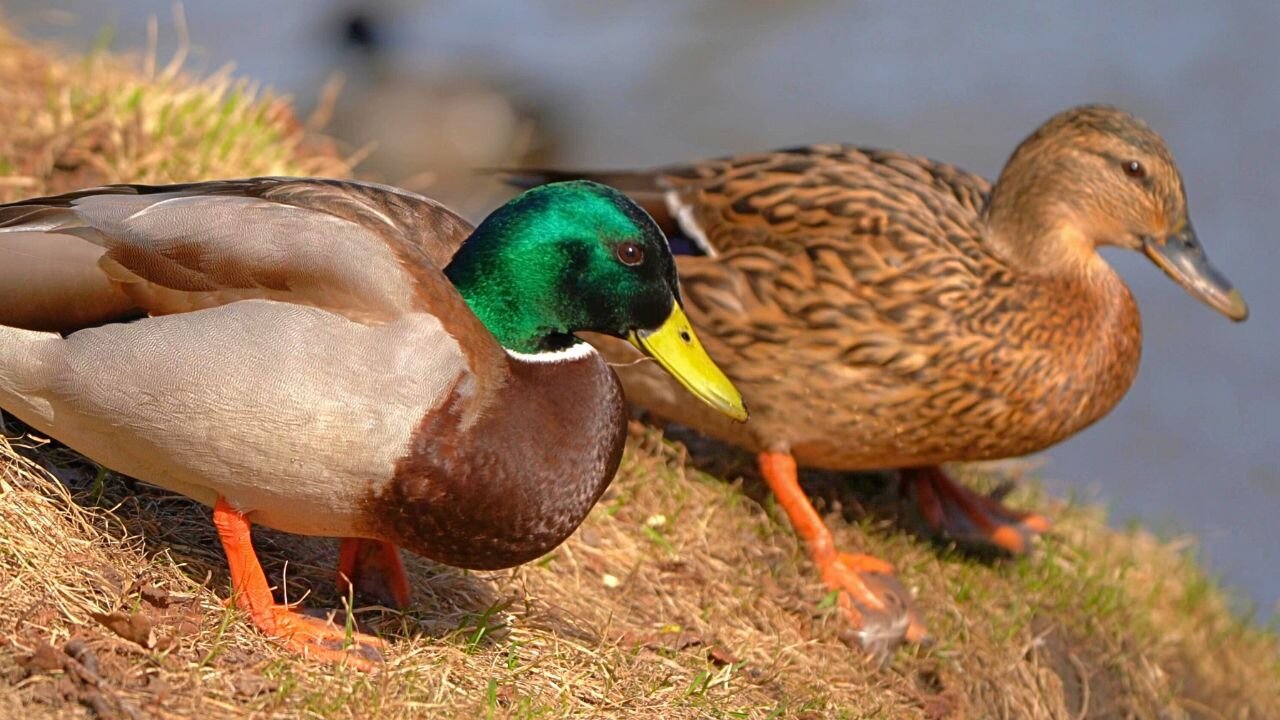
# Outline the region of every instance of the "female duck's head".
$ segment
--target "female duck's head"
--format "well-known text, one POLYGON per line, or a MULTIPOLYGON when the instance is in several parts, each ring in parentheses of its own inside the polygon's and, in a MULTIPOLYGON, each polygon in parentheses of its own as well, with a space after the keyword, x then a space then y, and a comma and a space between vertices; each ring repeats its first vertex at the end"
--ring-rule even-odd
POLYGON ((674 260, 662 232, 645 212, 619 192, 594 182, 574 181, 547 185, 525 192, 488 216, 459 250, 445 272, 475 313, 506 348, 523 353, 555 351, 578 342, 577 332, 597 332, 624 338, 655 359, 697 397, 738 420, 746 420, 746 411, 739 393, 704 352, 682 309, 674 260))
POLYGON ((1110 244, 1142 252, 1191 294, 1236 321, 1247 318, 1247 305, 1225 276, 1209 262, 1190 222, 1182 179, 1173 158, 1162 138, 1141 120, 1115 107, 1091 105, 1070 109, 1051 118, 1018 146, 993 190, 987 214, 996 241, 1015 259, 1044 270, 1096 258, 1096 247, 1110 244))

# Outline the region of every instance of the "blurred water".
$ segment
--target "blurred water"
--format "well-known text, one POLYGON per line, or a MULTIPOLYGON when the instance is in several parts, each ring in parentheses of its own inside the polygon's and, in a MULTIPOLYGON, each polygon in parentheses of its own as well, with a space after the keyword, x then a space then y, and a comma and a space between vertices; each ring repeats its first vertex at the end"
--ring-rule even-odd
MULTIPOLYGON (((326 0, 259 2, 224 0, 186 7, 197 67, 236 60, 239 70, 293 93, 305 108, 321 81, 343 57, 336 49, 336 15, 348 7, 374 7, 390 18, 387 40, 404 66, 431 73, 484 72, 555 109, 550 118, 564 143, 559 161, 588 166, 644 165, 821 140, 910 149, 994 177, 1014 145, 1048 115, 1080 101, 1114 102, 1142 115, 1168 139, 1183 169, 1195 224, 1212 257, 1244 292, 1254 315, 1238 327, 1192 300, 1143 259, 1118 253, 1112 258, 1137 294, 1144 316, 1146 351, 1138 381, 1121 405, 1103 422, 1050 452, 1049 483, 1060 492, 1076 487, 1109 503, 1117 520, 1136 517, 1167 530, 1191 530, 1201 536, 1208 565, 1269 612, 1280 602, 1280 535, 1275 518, 1280 508, 1280 383, 1279 284, 1271 281, 1280 134, 1280 55, 1273 49, 1280 30, 1280 3, 1090 2, 1061 8, 1023 3, 781 3, 723 0, 682 3, 436 1, 356 3, 326 0)), ((33 36, 56 38, 80 50, 104 23, 117 27, 116 48, 144 46, 146 17, 157 14, 168 29, 169 3, 119 0, 106 9, 97 3, 20 0, 3 5, 33 36), (68 9, 78 19, 60 25, 49 8, 68 9)), ((165 31, 160 48, 173 48, 173 33, 165 31)))

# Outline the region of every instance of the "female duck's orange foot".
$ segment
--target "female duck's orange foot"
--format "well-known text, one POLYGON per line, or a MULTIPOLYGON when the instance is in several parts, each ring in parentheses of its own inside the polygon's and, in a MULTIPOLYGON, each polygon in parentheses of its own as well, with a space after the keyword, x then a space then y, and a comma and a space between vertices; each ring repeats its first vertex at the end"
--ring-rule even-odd
POLYGON ((827 588, 839 591, 837 603, 850 626, 840 637, 850 644, 855 643, 883 662, 902 641, 919 643, 927 641, 927 633, 910 595, 896 577, 892 565, 873 556, 837 553, 824 565, 819 566, 827 588))
POLYGON ((1016 556, 1029 552, 1033 537, 1050 530, 1050 523, 1044 516, 1011 510, 995 499, 975 492, 954 482, 937 466, 906 469, 901 472, 904 491, 910 494, 924 522, 940 537, 956 541, 959 545, 973 549, 998 549, 1016 556))
POLYGON ((762 474, 798 534, 804 541, 828 588, 839 593, 837 602, 850 627, 841 637, 848 642, 855 643, 882 660, 902 641, 921 642, 926 639, 925 629, 907 591, 898 581, 890 564, 874 557, 836 552, 831 534, 799 485, 795 460, 789 453, 765 452, 758 456, 762 474))
POLYGON ((388 607, 404 609, 410 605, 411 593, 408 580, 398 548, 393 544, 382 541, 358 538, 343 538, 340 545, 338 574, 339 590, 344 594, 353 587, 361 596, 388 607))
POLYGON ((383 640, 373 636, 348 630, 329 621, 304 615, 287 606, 273 605, 254 614, 254 622, 267 634, 276 638, 290 650, 308 658, 338 664, 344 664, 359 670, 370 671, 383 662, 383 651, 387 646, 383 640))

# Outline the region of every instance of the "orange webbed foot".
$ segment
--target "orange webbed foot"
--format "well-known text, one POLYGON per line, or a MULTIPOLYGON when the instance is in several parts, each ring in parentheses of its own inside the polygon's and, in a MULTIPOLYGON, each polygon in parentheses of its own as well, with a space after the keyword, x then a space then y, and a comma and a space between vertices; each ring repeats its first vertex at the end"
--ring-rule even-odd
POLYGON ((213 520, 228 560, 235 605, 249 614, 255 625, 266 634, 281 641, 288 648, 309 658, 342 664, 361 670, 372 670, 381 662, 386 643, 376 637, 348 630, 333 623, 304 615, 289 606, 276 603, 252 545, 249 522, 244 515, 221 497, 214 505, 213 520))
POLYGON ((394 544, 382 541, 359 538, 343 538, 340 546, 338 576, 339 589, 344 595, 352 588, 363 597, 388 607, 402 610, 407 608, 411 601, 411 589, 398 548, 394 544))
POLYGON ((963 547, 974 549, 995 549, 1014 555, 1025 555, 1031 548, 1034 537, 1049 531, 1052 523, 1040 514, 1012 510, 996 499, 975 492, 953 481, 940 467, 904 469, 902 477, 905 490, 913 500, 923 520, 937 537, 955 541, 963 547))
POLYGON ((803 539, 828 588, 838 592, 837 603, 849 627, 841 635, 847 642, 854 643, 882 661, 903 641, 922 642, 927 641, 927 631, 908 591, 898 580, 892 565, 875 557, 835 551, 831 534, 799 485, 794 458, 785 453, 761 453, 759 460, 764 477, 797 532, 803 539))
POLYGON ((285 647, 305 657, 331 663, 341 664, 369 672, 384 661, 383 652, 387 647, 386 642, 374 636, 350 630, 331 621, 305 615, 288 606, 276 604, 254 615, 255 623, 267 634, 279 640, 285 647))
POLYGON ((898 579, 891 564, 873 556, 841 552, 834 555, 829 562, 820 566, 824 583, 830 589, 840 591, 836 602, 850 627, 840 635, 844 641, 857 645, 883 662, 902 641, 917 643, 926 642, 928 638, 926 629, 910 594, 898 579))

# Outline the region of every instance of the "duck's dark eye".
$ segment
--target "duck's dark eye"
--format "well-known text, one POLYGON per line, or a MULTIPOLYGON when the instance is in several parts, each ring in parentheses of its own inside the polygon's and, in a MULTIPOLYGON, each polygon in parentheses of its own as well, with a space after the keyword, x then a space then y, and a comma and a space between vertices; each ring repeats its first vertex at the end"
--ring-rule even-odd
POLYGON ((627 242, 618 245, 616 251, 618 259, 625 265, 630 266, 636 266, 642 263, 644 259, 644 251, 642 247, 635 243, 627 242))
POLYGON ((1146 169, 1139 161, 1133 160, 1122 163, 1123 170, 1129 178, 1141 179, 1146 177, 1146 169))

